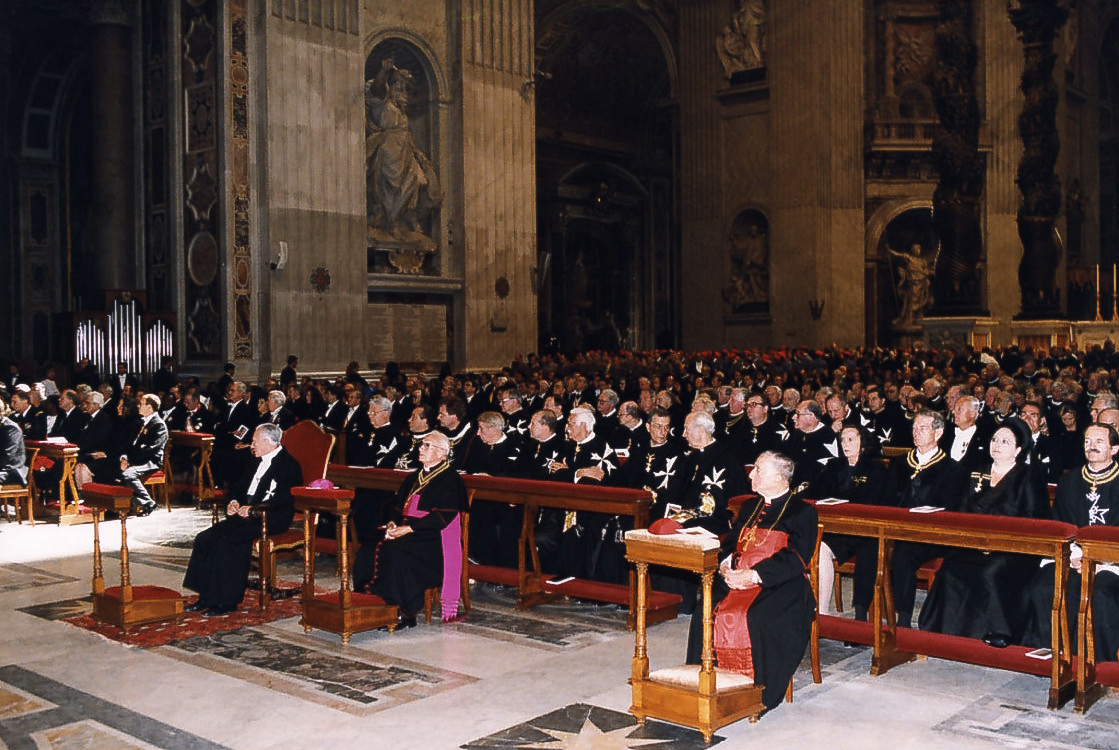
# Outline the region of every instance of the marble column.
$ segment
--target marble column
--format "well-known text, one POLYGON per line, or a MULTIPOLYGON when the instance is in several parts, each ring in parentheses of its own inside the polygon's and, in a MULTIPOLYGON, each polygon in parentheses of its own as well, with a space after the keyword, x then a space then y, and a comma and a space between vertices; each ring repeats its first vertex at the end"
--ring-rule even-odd
POLYGON ((96 285, 102 289, 131 289, 135 287, 134 207, 135 187, 134 183, 132 37, 131 25, 135 22, 135 5, 127 0, 97 0, 91 4, 90 15, 92 38, 91 124, 93 205, 92 246, 98 261, 96 285))

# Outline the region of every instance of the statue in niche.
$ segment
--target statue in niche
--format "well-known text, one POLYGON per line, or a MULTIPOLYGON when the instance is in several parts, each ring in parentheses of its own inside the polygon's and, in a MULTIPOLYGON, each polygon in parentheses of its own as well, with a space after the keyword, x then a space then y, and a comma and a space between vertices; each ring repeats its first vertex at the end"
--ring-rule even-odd
POLYGON ((730 281, 723 286, 722 293, 724 299, 735 314, 759 305, 769 305, 768 240, 767 229, 761 216, 750 217, 739 215, 731 229, 729 254, 730 266, 730 281))
POLYGON ((728 80, 736 73, 752 69, 764 67, 766 48, 765 26, 766 14, 764 0, 740 0, 737 10, 731 16, 730 23, 716 39, 716 49, 728 80))
POLYGON ((900 307, 900 314, 891 322, 897 327, 912 327, 923 314, 930 301, 930 288, 933 275, 931 264, 923 258, 921 245, 913 243, 908 252, 899 252, 887 247, 890 256, 896 259, 895 269, 897 274, 896 289, 900 307))
POLYGON ((426 256, 434 254, 437 244, 424 233, 421 220, 442 204, 443 195, 434 166, 414 142, 406 112, 413 79, 410 71, 396 67, 391 56, 384 60, 376 77, 365 84, 366 120, 366 166, 368 207, 368 236, 372 246, 389 251, 390 262, 400 272, 418 274, 426 256))

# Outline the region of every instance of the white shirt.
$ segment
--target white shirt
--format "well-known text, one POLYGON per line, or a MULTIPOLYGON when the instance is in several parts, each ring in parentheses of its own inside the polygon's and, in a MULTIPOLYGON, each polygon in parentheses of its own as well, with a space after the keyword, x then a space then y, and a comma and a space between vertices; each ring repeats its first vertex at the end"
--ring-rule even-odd
POLYGON ((975 435, 977 426, 973 423, 968 429, 961 429, 957 428, 949 455, 955 461, 961 461, 971 441, 975 435))
POLYGON ((255 471, 247 491, 247 495, 246 499, 254 495, 263 476, 268 470, 272 461, 279 451, 279 445, 275 449, 261 457, 260 463, 255 471))

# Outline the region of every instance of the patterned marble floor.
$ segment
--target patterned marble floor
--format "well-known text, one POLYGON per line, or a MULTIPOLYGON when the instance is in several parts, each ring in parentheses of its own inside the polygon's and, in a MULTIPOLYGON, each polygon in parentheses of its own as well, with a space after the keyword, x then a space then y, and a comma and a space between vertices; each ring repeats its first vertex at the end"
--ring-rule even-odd
MULTIPOLYGON (((226 748, 257 750, 366 746, 434 750, 512 748, 698 748, 704 745, 698 732, 652 720, 642 727, 628 714, 632 635, 626 631, 624 610, 562 602, 519 613, 510 589, 474 585, 471 614, 465 622, 444 626, 436 623, 405 631, 360 633, 344 648, 336 635, 319 631, 305 633, 296 618, 185 640, 156 648, 129 648, 61 621, 89 610, 91 527, 18 526, 0 521, 0 692, 0 748, 226 748)), ((1067 708, 1046 711, 1047 682, 1043 679, 929 659, 897 667, 881 677, 870 677, 870 649, 821 642, 822 683, 814 685, 807 660, 794 678, 794 701, 770 712, 754 725, 742 722, 719 729, 714 740, 722 747, 949 748, 1109 749, 1119 745, 1119 699, 1107 697, 1082 718, 1067 708)), ((129 522, 133 581, 180 588, 191 538, 209 517, 186 508, 129 522)), ((655 668, 680 662, 689 622, 681 618, 650 629, 649 652, 655 668)), ((295 581, 300 570, 297 561, 281 565, 281 576, 295 581)), ((103 526, 102 540, 116 538, 112 523, 103 526)))

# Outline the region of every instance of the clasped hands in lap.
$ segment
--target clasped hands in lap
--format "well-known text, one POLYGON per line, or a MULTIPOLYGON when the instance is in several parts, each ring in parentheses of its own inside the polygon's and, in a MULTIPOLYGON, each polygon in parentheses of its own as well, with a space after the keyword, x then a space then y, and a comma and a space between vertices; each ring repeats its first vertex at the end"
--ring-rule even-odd
POLYGON ((397 525, 393 522, 390 521, 385 527, 385 536, 386 540, 396 539, 413 532, 412 526, 404 525, 397 525))
POLYGON ((729 564, 720 565, 719 572, 730 589, 741 590, 760 585, 761 581, 759 574, 751 568, 739 569, 732 568, 729 564))

